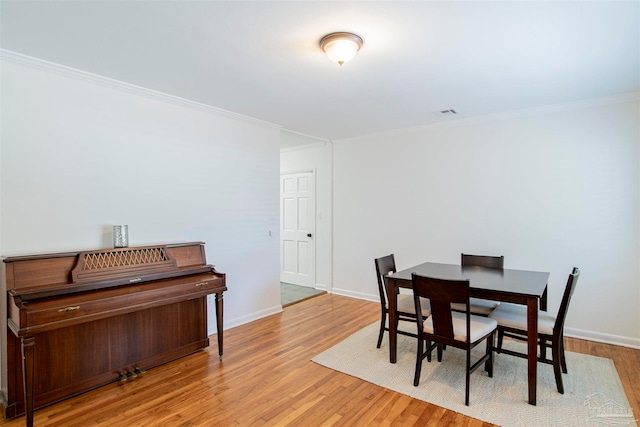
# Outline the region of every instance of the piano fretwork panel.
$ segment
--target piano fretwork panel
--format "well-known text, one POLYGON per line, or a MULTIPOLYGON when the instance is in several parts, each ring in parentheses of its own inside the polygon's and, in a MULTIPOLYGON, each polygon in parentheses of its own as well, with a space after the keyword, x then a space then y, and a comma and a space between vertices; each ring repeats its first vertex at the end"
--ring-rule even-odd
MULTIPOLYGON (((158 263, 171 261, 165 248, 161 247, 151 247, 149 248, 142 248, 131 250, 111 250, 88 252, 83 253, 83 266, 82 270, 96 270, 115 267, 124 267, 158 263)), ((171 266, 175 266, 174 262, 171 266)))
POLYGON ((3 399, 5 417, 10 418, 26 413, 27 426, 33 426, 33 410, 114 381, 124 381, 153 367, 197 351, 209 345, 207 330, 207 295, 215 293, 218 347, 222 359, 223 293, 226 289, 226 277, 206 262, 203 242, 99 250, 83 252, 5 258, 8 313, 7 329, 8 377, 2 381, 7 394, 3 399))

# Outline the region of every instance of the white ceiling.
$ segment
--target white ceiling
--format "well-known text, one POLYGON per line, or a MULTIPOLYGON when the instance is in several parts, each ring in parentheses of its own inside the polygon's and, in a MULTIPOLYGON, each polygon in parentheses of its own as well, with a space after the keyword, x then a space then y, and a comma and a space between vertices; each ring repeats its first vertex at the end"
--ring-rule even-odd
POLYGON ((453 118, 434 116, 433 111, 454 108, 460 112, 453 120, 640 91, 640 1, 388 1, 384 2, 298 1, 0 1, 0 46, 4 49, 28 55, 281 125, 286 129, 316 137, 333 140, 425 125, 453 118), (364 38, 364 46, 354 60, 342 67, 329 61, 317 45, 322 36, 335 31, 352 31, 364 38))

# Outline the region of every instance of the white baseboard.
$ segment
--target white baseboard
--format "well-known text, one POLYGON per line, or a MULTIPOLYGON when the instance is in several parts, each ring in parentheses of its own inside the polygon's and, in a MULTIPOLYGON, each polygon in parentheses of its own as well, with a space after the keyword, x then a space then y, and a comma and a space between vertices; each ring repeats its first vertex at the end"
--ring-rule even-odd
MULTIPOLYGON (((610 334, 601 333, 573 328, 564 327, 565 336, 575 338, 591 341, 614 345, 632 348, 636 349, 640 349, 640 339, 610 334)), ((355 292, 349 290, 333 288, 332 293, 334 294, 370 301, 379 302, 379 296, 375 295, 355 292)))
MULTIPOLYGON (((565 327, 565 336, 579 339, 632 348, 640 350, 640 339, 616 335, 565 327)), ((258 319, 282 312, 282 306, 279 305, 242 317, 225 321, 224 329, 225 330, 251 322, 258 319)), ((349 290, 337 288, 333 288, 331 292, 333 294, 354 298, 367 301, 379 302, 379 296, 371 294, 356 292, 349 290)), ((216 332, 215 315, 209 318, 208 326, 209 334, 213 336, 216 332)), ((321 289, 319 286, 315 289, 321 289)))
POLYGON ((313 287, 315 288, 313 289, 324 291, 326 292, 328 289, 328 288, 326 284, 316 283, 313 287))
POLYGON ((575 338, 591 341, 615 345, 637 349, 640 349, 640 339, 622 336, 589 331, 573 328, 564 327, 564 332, 565 336, 575 338))
POLYGON ((379 295, 360 293, 349 290, 337 288, 334 287, 330 293, 334 294, 354 298, 369 301, 376 302, 380 303, 380 299, 379 295))
MULTIPOLYGON (((224 319, 223 331, 251 322, 275 314, 280 313, 284 310, 280 304, 248 315, 233 319, 224 319)), ((208 324, 208 331, 209 335, 216 335, 217 331, 215 313, 209 313, 208 324)))

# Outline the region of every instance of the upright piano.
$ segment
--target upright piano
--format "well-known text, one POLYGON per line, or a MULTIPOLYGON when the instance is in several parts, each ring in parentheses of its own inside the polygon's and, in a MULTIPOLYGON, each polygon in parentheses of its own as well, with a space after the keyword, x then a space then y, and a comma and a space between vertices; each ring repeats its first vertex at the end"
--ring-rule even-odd
POLYGON ((126 381, 143 373, 148 369, 200 350, 209 345, 207 326, 207 295, 215 294, 218 348, 220 360, 223 353, 223 293, 226 289, 225 275, 206 263, 204 242, 186 243, 4 258, 7 295, 7 377, 2 379, 4 416, 9 419, 26 413, 27 427, 32 427, 34 410, 111 382, 126 381))

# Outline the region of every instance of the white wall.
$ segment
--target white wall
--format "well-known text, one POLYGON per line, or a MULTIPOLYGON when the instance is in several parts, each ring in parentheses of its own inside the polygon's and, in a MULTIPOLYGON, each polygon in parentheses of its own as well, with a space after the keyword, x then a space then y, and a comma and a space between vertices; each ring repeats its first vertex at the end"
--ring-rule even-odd
POLYGON ((505 256, 505 268, 551 271, 549 287, 549 309, 556 312, 568 275, 574 265, 580 267, 582 274, 568 314, 566 334, 640 348, 639 112, 636 94, 616 103, 603 101, 485 120, 468 121, 453 125, 334 142, 334 292, 369 299, 378 300, 373 259, 394 252, 399 270, 426 261, 459 263, 460 252, 505 256))
POLYGON ((315 259, 316 269, 314 288, 331 291, 332 263, 332 200, 331 162, 332 150, 332 144, 328 141, 324 141, 290 132, 282 131, 283 145, 289 147, 281 149, 280 160, 280 169, 282 174, 313 171, 316 185, 315 200, 316 214, 315 221, 315 259))
MULTIPOLYGON (((228 290, 225 294, 225 329, 281 310, 279 284, 279 241, 268 235, 269 223, 279 217, 279 127, 84 73, 31 59, 4 56, 2 61, 1 208, 0 244, 3 256, 111 247, 111 225, 129 224, 130 246, 160 243, 204 241, 208 262, 227 275, 228 290)), ((210 300, 209 331, 215 333, 214 310, 210 300)))

